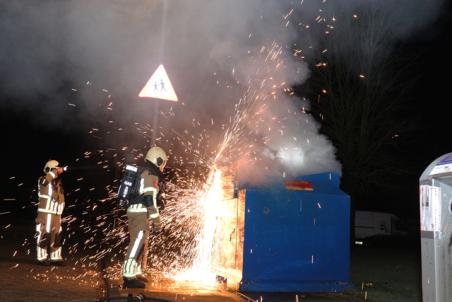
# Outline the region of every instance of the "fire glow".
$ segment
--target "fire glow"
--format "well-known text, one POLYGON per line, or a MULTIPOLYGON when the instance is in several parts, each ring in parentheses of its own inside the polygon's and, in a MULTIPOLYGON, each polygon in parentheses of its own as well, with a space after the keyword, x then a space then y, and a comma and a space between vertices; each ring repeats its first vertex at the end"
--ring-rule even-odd
POLYGON ((197 240, 196 256, 191 267, 187 270, 181 273, 176 274, 175 280, 181 282, 192 282, 208 286, 214 286, 217 281, 217 277, 220 276, 231 281, 230 286, 236 287, 241 278, 241 267, 236 270, 237 246, 237 231, 238 227, 237 202, 237 198, 233 199, 233 187, 232 178, 223 176, 221 170, 213 168, 206 183, 206 189, 202 194, 199 200, 199 205, 201 209, 202 228, 197 240), (234 263, 233 268, 229 263, 234 263))
MULTIPOLYGON (((284 65, 281 56, 284 48, 274 41, 268 48, 264 47, 254 59, 259 68, 247 84, 247 89, 235 105, 229 124, 225 124, 222 141, 212 153, 203 151, 210 138, 209 132, 200 121, 193 119, 193 129, 186 129, 182 132, 157 128, 146 123, 134 122, 133 127, 140 139, 164 141, 169 145, 169 149, 179 150, 178 154, 173 154, 172 161, 175 175, 166 182, 165 197, 166 204, 161 216, 163 229, 157 234, 152 234, 149 239, 148 260, 149 266, 147 270, 153 287, 167 284, 195 288, 215 286, 217 281, 226 282, 229 288, 237 288, 242 277, 244 225, 244 194, 234 195, 234 182, 229 173, 246 172, 247 167, 265 166, 268 155, 261 149, 272 151, 269 156, 284 159, 271 144, 273 139, 284 137, 293 144, 289 131, 285 124, 288 117, 284 115, 282 119, 271 112, 272 104, 286 93, 286 81, 277 76, 284 65), (205 180, 206 171, 211 175, 205 180), (190 167, 195 162, 195 169, 190 167)), ((84 210, 81 217, 70 215, 66 216, 68 239, 74 243, 68 247, 68 254, 76 258, 76 265, 94 266, 105 258, 109 259, 108 274, 112 279, 121 280, 121 267, 128 238, 126 210, 117 206, 115 181, 104 186, 106 194, 94 204, 91 198, 83 202, 84 210), (80 228, 86 240, 83 245, 71 238, 80 228), (102 242, 97 241, 100 232, 103 237, 102 242), (87 217, 96 217, 95 221, 87 217)), ((111 169, 121 170, 126 160, 126 155, 139 163, 143 157, 137 149, 122 145, 115 148, 85 151, 75 162, 85 164, 92 163, 107 171, 111 169)), ((95 137, 118 135, 122 136, 123 127, 112 133, 98 126, 88 132, 95 137)), ((87 193, 83 189, 83 184, 90 180, 79 177, 80 186, 67 194, 73 194, 72 199, 87 193)), ((161 112, 159 116, 166 119, 176 118, 175 111, 161 112)), ((289 108, 288 113, 293 118, 298 118, 298 111, 289 108)), ((111 111, 111 100, 105 110, 111 111)), ((260 173, 254 173, 253 177, 261 177, 260 173)))
POLYGON ((217 217, 219 213, 218 209, 218 205, 223 198, 223 193, 221 175, 221 171, 217 170, 212 170, 206 185, 207 189, 202 195, 199 201, 201 209, 201 217, 203 221, 203 225, 202 230, 197 239, 198 243, 196 257, 192 267, 185 272, 176 275, 175 279, 179 281, 186 281, 201 282, 210 285, 215 283, 215 274, 212 269, 212 261, 213 247, 216 224, 217 217))

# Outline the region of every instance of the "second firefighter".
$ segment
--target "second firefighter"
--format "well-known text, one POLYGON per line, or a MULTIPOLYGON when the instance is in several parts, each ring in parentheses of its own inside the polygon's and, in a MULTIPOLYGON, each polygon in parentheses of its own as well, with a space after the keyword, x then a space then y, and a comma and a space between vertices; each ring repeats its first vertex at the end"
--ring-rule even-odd
POLYGON ((160 215, 157 203, 157 196, 159 192, 159 183, 162 179, 162 174, 168 159, 166 152, 161 147, 153 147, 147 151, 145 158, 145 166, 136 168, 137 176, 135 181, 136 195, 131 197, 127 207, 128 230, 130 237, 130 241, 123 267, 123 271, 124 287, 133 287, 144 288, 146 280, 144 272, 147 266, 147 260, 148 242, 150 223, 152 223, 154 232, 160 231, 160 215))

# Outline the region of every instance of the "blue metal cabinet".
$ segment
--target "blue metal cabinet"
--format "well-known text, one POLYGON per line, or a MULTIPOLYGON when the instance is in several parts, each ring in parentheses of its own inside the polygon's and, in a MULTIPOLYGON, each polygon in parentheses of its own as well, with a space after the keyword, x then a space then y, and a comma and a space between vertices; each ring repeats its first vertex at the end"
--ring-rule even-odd
POLYGON ((348 287, 349 281, 350 252, 349 248, 350 222, 350 207, 349 196, 339 189, 339 175, 331 173, 318 174, 305 176, 296 179, 307 181, 312 184, 313 191, 287 189, 283 183, 274 185, 270 187, 251 187, 245 188, 245 224, 243 262, 243 274, 240 290, 245 291, 286 292, 338 292, 348 287))

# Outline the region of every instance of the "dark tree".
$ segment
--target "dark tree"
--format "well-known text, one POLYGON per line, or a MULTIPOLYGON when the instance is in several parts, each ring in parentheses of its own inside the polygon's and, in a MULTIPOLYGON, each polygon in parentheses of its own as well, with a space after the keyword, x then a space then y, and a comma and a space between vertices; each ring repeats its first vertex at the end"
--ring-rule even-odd
POLYGON ((409 142, 409 135, 415 124, 413 119, 408 119, 409 91, 416 79, 408 73, 412 68, 413 56, 409 59, 398 53, 396 40, 391 31, 392 25, 389 19, 382 12, 368 9, 355 16, 343 16, 337 30, 333 30, 317 45, 318 55, 310 59, 312 74, 308 82, 295 89, 298 95, 308 97, 311 101, 311 112, 321 124, 321 132, 331 140, 337 149, 337 156, 342 164, 342 188, 351 195, 354 208, 375 208, 375 202, 379 192, 398 189, 400 177, 408 172, 406 162, 401 160, 402 146, 409 142))

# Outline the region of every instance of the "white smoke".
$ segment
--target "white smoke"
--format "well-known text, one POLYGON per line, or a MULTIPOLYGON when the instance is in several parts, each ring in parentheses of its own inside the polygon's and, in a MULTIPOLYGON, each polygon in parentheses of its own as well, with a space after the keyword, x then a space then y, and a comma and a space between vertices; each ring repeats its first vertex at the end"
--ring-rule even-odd
MULTIPOLYGON (((375 11, 386 20, 384 24, 392 36, 386 42, 388 48, 397 39, 405 38, 431 23, 439 12, 442 1, 405 0, 401 1, 353 0, 343 1, 309 0, 300 1, 230 0, 178 0, 144 1, 95 0, 89 1, 67 0, 47 0, 43 1, 3 1, 0 5, 0 52, 2 108, 21 110, 39 111, 38 121, 59 126, 74 114, 67 108, 69 83, 77 86, 77 119, 71 119, 73 127, 80 127, 80 120, 89 123, 98 118, 99 102, 93 100, 93 89, 106 88, 105 97, 114 96, 113 118, 126 124, 136 121, 151 121, 153 108, 137 100, 136 95, 153 71, 160 63, 164 64, 182 102, 173 108, 177 118, 159 122, 162 127, 172 128, 180 134, 197 120, 205 128, 213 127, 217 134, 234 114, 235 106, 250 86, 259 87, 260 79, 271 79, 272 85, 265 84, 258 93, 271 96, 273 86, 283 84, 277 93, 278 102, 264 100, 267 109, 259 117, 262 121, 249 120, 246 124, 255 137, 262 139, 258 153, 271 162, 282 162, 284 171, 303 174, 339 169, 331 143, 317 132, 319 127, 309 115, 302 113, 309 108, 307 102, 281 93, 281 89, 303 82, 310 74, 301 57, 293 57, 293 49, 319 51, 316 46, 321 37, 306 33, 306 25, 313 25, 337 17, 336 27, 340 31, 342 21, 363 10, 375 11), (274 42, 280 46, 281 67, 263 68, 264 61, 259 58, 269 52, 274 42), (267 121, 276 120, 277 126, 268 130, 267 121)), ((346 45, 360 45, 367 42, 355 39, 355 35, 344 30, 340 32, 352 42, 346 45)), ((170 107, 164 104, 160 109, 167 112, 170 107)), ((255 138, 248 143, 257 143, 255 138)))

